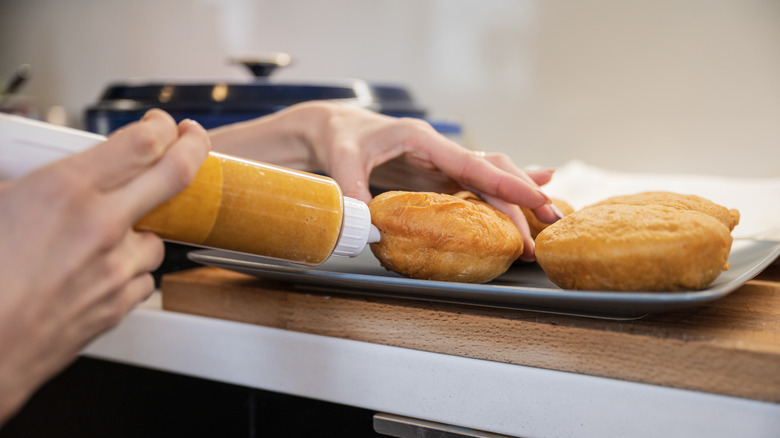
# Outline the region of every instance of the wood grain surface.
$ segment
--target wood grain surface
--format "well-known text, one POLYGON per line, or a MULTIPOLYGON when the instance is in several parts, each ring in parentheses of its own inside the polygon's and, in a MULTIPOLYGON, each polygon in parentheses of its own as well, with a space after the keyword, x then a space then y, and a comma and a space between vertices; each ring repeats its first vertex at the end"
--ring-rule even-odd
POLYGON ((780 403, 780 263, 775 262, 759 276, 728 296, 707 305, 687 310, 648 316, 640 320, 616 321, 530 312, 398 299, 337 294, 327 295, 299 290, 289 283, 266 280, 213 267, 198 268, 165 276, 161 286, 164 309, 174 311, 328 336, 535 367, 715 393, 780 403))

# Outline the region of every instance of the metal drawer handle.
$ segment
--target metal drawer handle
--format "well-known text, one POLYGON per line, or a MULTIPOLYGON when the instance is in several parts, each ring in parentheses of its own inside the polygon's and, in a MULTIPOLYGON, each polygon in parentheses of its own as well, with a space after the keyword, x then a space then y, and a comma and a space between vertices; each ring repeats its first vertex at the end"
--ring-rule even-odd
POLYGON ((373 421, 374 431, 380 434, 398 438, 511 438, 507 436, 455 426, 383 413, 374 414, 373 421))

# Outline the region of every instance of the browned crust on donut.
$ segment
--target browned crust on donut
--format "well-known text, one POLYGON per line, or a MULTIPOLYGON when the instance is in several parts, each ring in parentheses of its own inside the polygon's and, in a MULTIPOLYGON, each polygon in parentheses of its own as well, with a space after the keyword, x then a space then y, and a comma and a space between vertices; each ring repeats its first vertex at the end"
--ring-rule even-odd
POLYGON ((481 283, 489 281, 505 272, 523 251, 522 238, 518 229, 506 215, 480 200, 430 192, 411 192, 396 191, 380 194, 369 203, 373 224, 380 230, 381 241, 370 246, 373 253, 385 268, 411 278, 433 280, 481 283))
POLYGON ((593 205, 618 204, 645 205, 661 205, 681 210, 689 210, 698 211, 709 215, 719 220, 731 231, 739 222, 740 217, 738 210, 734 209, 730 210, 722 206, 700 196, 661 191, 652 191, 635 194, 618 196, 608 198, 593 205))
POLYGON ((674 291, 704 289, 726 268, 732 241, 729 229, 720 220, 699 211, 661 205, 639 205, 615 203, 590 206, 569 215, 543 230, 536 239, 536 258, 552 282, 565 289, 628 291, 674 291))

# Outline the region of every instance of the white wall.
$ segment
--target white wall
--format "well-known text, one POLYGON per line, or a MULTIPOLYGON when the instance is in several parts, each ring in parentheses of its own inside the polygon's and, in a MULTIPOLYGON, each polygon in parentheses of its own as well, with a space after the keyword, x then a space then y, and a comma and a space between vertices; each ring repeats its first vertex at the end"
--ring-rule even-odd
POLYGON ((80 125, 82 111, 97 99, 108 82, 130 78, 247 80, 246 72, 225 62, 230 55, 283 50, 295 55, 296 63, 278 75, 291 78, 352 77, 406 84, 435 117, 457 117, 464 123, 476 148, 505 151, 520 163, 556 166, 575 158, 614 169, 749 176, 780 176, 780 2, 773 0, 550 1, 536 0, 339 0, 335 1, 167 0, 102 1, 98 0, 0 0, 0 78, 7 78, 19 63, 32 63, 36 74, 24 91, 35 98, 43 113, 50 105, 65 105, 73 125, 80 125))

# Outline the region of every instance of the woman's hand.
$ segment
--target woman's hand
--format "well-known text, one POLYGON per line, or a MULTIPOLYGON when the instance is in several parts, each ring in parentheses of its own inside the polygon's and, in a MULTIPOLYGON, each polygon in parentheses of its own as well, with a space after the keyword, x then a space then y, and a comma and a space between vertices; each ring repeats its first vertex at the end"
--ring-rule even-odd
POLYGON ((91 339, 116 325, 124 315, 153 291, 154 283, 150 274, 163 260, 163 243, 151 233, 133 231, 133 224, 146 213, 186 187, 205 158, 210 146, 207 132, 194 122, 186 121, 178 125, 165 112, 152 110, 140 121, 118 131, 104 143, 0 186, 0 276, 3 280, 0 289, 0 424, 18 409, 37 387, 70 362, 91 339))
POLYGON ((339 182, 345 194, 368 202, 372 199, 368 187, 369 175, 371 181, 381 187, 437 191, 450 193, 463 189, 476 193, 492 205, 507 214, 519 228, 524 239, 524 251, 520 258, 530 261, 534 259, 534 245, 526 219, 519 206, 531 208, 540 220, 551 223, 560 218, 559 214, 539 187, 550 180, 552 172, 548 170, 529 173, 519 168, 504 154, 475 153, 464 148, 440 134, 429 124, 423 120, 408 118, 399 119, 344 106, 329 109, 327 117, 320 127, 320 132, 309 140, 318 162, 323 164, 323 170, 339 182))
POLYGON ((531 208, 541 221, 551 224, 562 216, 539 187, 551 180, 552 170, 526 171, 519 168, 504 154, 477 153, 464 148, 435 131, 427 122, 417 119, 388 117, 371 111, 340 104, 324 102, 312 102, 293 106, 270 116, 210 131, 215 150, 303 170, 323 171, 335 179, 346 195, 369 202, 371 198, 369 183, 388 189, 424 190, 450 193, 463 189, 472 191, 509 216, 521 231, 524 239, 524 251, 520 259, 534 261, 534 246, 526 219, 519 207, 531 208))

